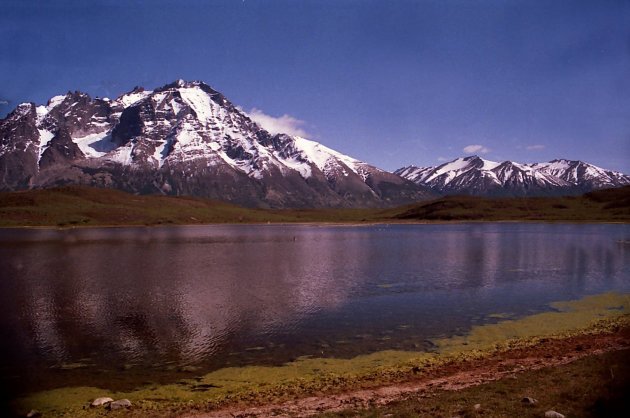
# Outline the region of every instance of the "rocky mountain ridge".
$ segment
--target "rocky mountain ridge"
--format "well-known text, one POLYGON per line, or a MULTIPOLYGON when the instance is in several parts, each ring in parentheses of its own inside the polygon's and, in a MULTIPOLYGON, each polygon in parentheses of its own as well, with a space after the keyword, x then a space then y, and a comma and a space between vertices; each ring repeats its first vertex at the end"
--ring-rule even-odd
POLYGON ((137 87, 115 99, 93 99, 84 93, 74 92, 54 97, 44 106, 27 103, 21 104, 0 123, 0 190, 13 190, 74 184, 116 188, 135 193, 159 193, 208 197, 250 206, 273 207, 340 207, 401 205, 431 196, 427 189, 403 178, 342 154, 313 141, 283 134, 271 135, 221 94, 203 82, 179 80, 151 91, 137 87))
POLYGON ((273 207, 380 207, 406 204, 438 195, 467 194, 486 196, 515 196, 568 195, 630 184, 629 176, 580 161, 556 160, 546 163, 524 164, 509 161, 494 162, 475 156, 462 158, 434 167, 403 167, 393 174, 301 137, 269 133, 221 94, 203 82, 178 80, 154 90, 137 87, 115 99, 97 98, 76 91, 51 98, 45 106, 24 102, 0 122, 0 190, 15 190, 76 184, 115 188, 134 193, 202 196, 248 206, 273 207))
POLYGON ((410 166, 397 169, 395 173, 419 185, 428 187, 437 193, 445 195, 462 194, 485 196, 534 196, 557 195, 575 195, 594 190, 630 185, 630 176, 617 172, 601 168, 585 162, 559 159, 544 163, 524 164, 509 161, 497 162, 486 160, 477 156, 462 157, 435 167, 422 167, 410 166))

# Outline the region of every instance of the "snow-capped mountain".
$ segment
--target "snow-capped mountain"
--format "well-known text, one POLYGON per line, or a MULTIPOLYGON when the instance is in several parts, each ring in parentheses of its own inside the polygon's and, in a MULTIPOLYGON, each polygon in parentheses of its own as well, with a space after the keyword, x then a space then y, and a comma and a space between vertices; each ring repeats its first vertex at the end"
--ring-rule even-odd
POLYGON ((495 162, 483 159, 477 156, 471 156, 457 159, 435 167, 420 167, 410 166, 397 169, 395 173, 420 185, 426 186, 440 194, 465 194, 491 196, 537 196, 567 194, 578 194, 597 189, 630 185, 630 177, 621 173, 603 169, 581 161, 555 160, 547 163, 521 164, 509 161, 495 162))
POLYGON ((630 176, 616 171, 608 170, 580 161, 574 161, 563 159, 558 159, 545 163, 538 163, 529 165, 536 171, 554 176, 577 186, 585 190, 591 190, 624 186, 630 184, 630 176))
POLYGON ((0 191, 73 184, 113 187, 132 192, 203 196, 247 205, 276 207, 381 206, 402 204, 427 197, 430 193, 426 189, 400 177, 332 150, 316 142, 283 134, 271 135, 206 83, 178 81, 151 91, 138 88, 113 100, 93 98, 79 92, 53 97, 46 105, 22 104, 0 122, 0 191))

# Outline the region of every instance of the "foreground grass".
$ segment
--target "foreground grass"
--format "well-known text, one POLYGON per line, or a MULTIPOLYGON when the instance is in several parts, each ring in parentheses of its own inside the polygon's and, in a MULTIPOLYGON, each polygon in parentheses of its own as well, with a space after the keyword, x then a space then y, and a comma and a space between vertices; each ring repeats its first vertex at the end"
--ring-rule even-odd
POLYGON ((326 413, 321 416, 326 418, 343 417, 398 417, 402 418, 423 417, 543 417, 546 411, 553 410, 569 417, 630 417, 630 400, 627 396, 630 388, 630 350, 625 350, 587 357, 566 365, 546 368, 540 370, 523 372, 512 378, 508 378, 456 391, 440 391, 431 395, 414 396, 409 399, 363 410, 350 409, 337 413, 326 413), (522 403, 523 397, 530 397, 539 401, 534 406, 522 403))
POLYGON ((274 210, 245 208, 230 204, 201 198, 146 195, 134 195, 111 189, 101 189, 79 186, 71 186, 62 188, 0 193, 0 226, 8 227, 25 226, 51 226, 66 227, 79 226, 237 223, 285 223, 318 222, 345 223, 460 221, 557 221, 584 222, 630 222, 630 187, 594 192, 578 197, 511 198, 448 197, 391 209, 296 209, 274 210))
POLYGON ((630 295, 609 293, 585 298, 581 300, 554 304, 555 311, 538 314, 519 319, 474 327, 467 336, 438 339, 434 341, 438 352, 383 351, 348 359, 314 358, 302 358, 282 366, 272 367, 253 366, 221 369, 204 375, 164 385, 150 384, 128 392, 110 392, 106 388, 88 387, 67 387, 37 393, 16 401, 15 410, 20 412, 34 409, 44 412, 46 416, 65 416, 88 417, 101 416, 105 411, 85 408, 91 399, 107 395, 115 399, 128 398, 134 403, 133 416, 170 416, 193 411, 203 411, 240 403, 276 403, 310 395, 333 393, 400 383, 417 378, 418 374, 432 373, 443 367, 502 355, 513 350, 539 346, 542 340, 569 338, 578 335, 606 333, 630 326, 630 295))

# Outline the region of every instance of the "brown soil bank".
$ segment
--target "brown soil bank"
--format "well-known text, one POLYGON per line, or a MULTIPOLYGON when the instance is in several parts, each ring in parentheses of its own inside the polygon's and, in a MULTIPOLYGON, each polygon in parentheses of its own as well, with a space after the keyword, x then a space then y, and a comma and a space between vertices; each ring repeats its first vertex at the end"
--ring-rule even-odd
POLYGON ((550 409, 568 416, 629 416, 630 401, 627 397, 630 381, 630 327, 612 332, 571 337, 564 339, 544 339, 534 346, 509 350, 487 358, 451 362, 418 377, 412 377, 406 382, 369 389, 351 391, 335 395, 314 396, 276 404, 247 407, 234 407, 207 413, 192 413, 185 416, 198 418, 223 417, 308 416, 416 417, 433 416, 439 417, 470 416, 501 417, 541 417, 550 409), (532 405, 522 401, 526 396, 538 401, 532 405))

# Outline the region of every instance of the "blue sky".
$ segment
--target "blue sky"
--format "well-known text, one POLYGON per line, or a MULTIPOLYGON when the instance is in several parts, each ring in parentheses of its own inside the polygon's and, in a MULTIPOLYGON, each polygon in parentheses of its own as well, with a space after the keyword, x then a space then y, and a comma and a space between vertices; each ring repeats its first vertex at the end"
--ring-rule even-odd
POLYGON ((0 115, 4 115, 22 101, 46 102, 49 97, 77 89, 95 96, 115 97, 137 85, 154 88, 179 78, 204 81, 225 94, 235 104, 288 128, 297 129, 327 146, 391 171, 405 165, 434 165, 472 152, 491 160, 546 161, 555 158, 582 159, 606 168, 630 172, 630 1, 505 0, 455 1, 361 1, 339 0, 297 1, 209 1, 191 0, 169 1, 50 1, 0 0, 0 115))

